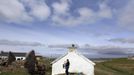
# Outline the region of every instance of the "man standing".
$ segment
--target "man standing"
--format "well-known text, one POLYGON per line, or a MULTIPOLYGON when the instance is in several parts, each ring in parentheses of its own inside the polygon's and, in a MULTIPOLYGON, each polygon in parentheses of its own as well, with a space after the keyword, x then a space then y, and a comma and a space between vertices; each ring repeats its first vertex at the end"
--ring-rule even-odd
POLYGON ((69 59, 67 59, 67 61, 65 65, 65 69, 67 69, 65 71, 66 75, 69 75, 69 72, 68 72, 70 64, 69 59))

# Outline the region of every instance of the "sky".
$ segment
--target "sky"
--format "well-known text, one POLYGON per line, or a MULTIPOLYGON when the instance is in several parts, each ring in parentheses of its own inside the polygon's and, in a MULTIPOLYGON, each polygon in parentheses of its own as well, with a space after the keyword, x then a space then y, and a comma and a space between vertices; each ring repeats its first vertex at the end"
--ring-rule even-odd
POLYGON ((133 11, 134 5, 134 0, 0 0, 0 50, 11 51, 25 51, 27 52, 32 49, 36 50, 36 52, 41 54, 44 55, 63 54, 67 52, 66 48, 49 48, 50 45, 57 46, 61 46, 71 44, 73 43, 79 45, 80 48, 79 51, 84 54, 92 58, 93 57, 118 57, 123 56, 134 55, 134 14, 133 16, 134 10, 133 11))

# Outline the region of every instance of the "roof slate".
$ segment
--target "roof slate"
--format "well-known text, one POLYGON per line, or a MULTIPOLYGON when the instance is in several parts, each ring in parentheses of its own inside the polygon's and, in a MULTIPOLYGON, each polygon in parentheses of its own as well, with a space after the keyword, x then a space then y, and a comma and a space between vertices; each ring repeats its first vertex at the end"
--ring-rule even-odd
MULTIPOLYGON (((26 53, 13 52, 12 52, 15 56, 22 57, 26 56, 26 53)), ((8 56, 8 53, 10 52, 2 52, 1 51, 0 56, 8 56)))

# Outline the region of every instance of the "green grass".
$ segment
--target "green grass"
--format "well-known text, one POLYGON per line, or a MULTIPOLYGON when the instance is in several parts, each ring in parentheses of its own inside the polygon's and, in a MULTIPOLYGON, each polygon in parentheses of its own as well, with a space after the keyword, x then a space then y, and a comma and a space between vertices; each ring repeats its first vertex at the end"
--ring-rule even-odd
POLYGON ((99 63, 96 64, 95 69, 95 75, 134 75, 134 60, 130 60, 123 58, 119 58, 121 59, 114 59, 110 61, 103 62, 99 63))
MULTIPOLYGON (((134 60, 130 60, 123 58, 119 58, 121 59, 115 59, 108 61, 96 63, 95 68, 95 75, 134 75, 134 60)), ((12 71, 13 70, 5 70, 0 67, 0 73, 1 71, 0 75, 29 75, 24 68, 18 68, 12 71)), ((45 59, 40 60, 40 63, 45 63, 46 67, 46 72, 47 70, 46 75, 51 75, 51 66, 50 62, 53 60, 49 59, 45 58, 45 59)), ((71 74, 74 75, 78 75, 76 74, 71 74)))
POLYGON ((0 75, 30 75, 24 70, 26 69, 19 69, 21 68, 17 69, 16 71, 11 71, 1 72, 0 75))

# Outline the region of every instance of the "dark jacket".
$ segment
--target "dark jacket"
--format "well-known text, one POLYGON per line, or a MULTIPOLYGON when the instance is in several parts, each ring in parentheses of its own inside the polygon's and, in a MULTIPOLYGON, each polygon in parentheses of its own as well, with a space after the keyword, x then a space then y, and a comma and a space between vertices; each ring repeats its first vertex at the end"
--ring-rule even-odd
POLYGON ((65 66, 66 69, 69 69, 70 63, 69 61, 68 61, 65 66))

